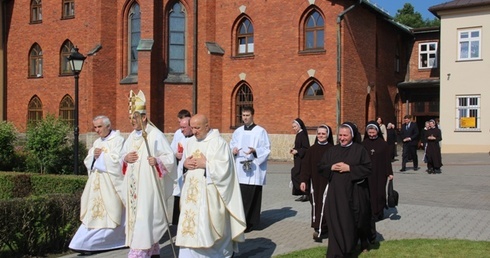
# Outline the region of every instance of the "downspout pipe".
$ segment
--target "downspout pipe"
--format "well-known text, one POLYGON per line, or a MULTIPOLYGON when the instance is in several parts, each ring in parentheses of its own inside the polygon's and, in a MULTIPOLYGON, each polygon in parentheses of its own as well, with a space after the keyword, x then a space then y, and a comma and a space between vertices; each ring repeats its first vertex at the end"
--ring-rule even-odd
POLYGON ((362 3, 363 0, 359 0, 359 2, 353 5, 352 5, 340 13, 338 14, 337 19, 337 86, 336 95, 337 99, 336 104, 337 104, 336 111, 336 115, 337 129, 338 131, 338 127, 341 123, 341 70, 342 66, 341 61, 342 57, 341 40, 341 23, 345 15, 350 11, 357 6, 362 3))
POLYGON ((198 100, 198 66, 198 47, 197 49, 198 43, 198 0, 194 0, 194 14, 193 12, 194 17, 194 21, 193 42, 193 76, 192 101, 192 114, 197 114, 198 100))

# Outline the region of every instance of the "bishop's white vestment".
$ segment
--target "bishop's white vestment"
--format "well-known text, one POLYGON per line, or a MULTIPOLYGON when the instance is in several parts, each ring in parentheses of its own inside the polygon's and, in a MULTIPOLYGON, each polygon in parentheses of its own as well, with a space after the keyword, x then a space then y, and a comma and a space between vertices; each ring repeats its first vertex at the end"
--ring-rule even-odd
POLYGON ((175 166, 175 157, 169 143, 163 133, 157 128, 149 124, 146 127, 149 154, 142 131, 133 131, 128 137, 124 145, 121 157, 125 157, 128 152, 136 151, 139 158, 135 163, 127 163, 123 161, 123 172, 125 175, 125 195, 127 199, 126 210, 127 225, 126 228, 126 245, 132 249, 143 250, 148 250, 159 241, 167 229, 168 223, 166 220, 167 200, 172 194, 174 180, 176 172, 175 166), (148 160, 149 156, 155 157, 158 164, 154 167, 150 167, 148 160))

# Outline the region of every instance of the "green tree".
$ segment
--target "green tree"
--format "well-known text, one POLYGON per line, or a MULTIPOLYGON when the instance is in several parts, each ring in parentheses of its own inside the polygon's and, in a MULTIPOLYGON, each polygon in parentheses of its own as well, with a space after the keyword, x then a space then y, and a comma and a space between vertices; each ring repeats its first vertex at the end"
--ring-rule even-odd
POLYGON ((441 24, 440 23, 439 19, 435 18, 433 20, 427 19, 424 20, 422 16, 418 11, 417 13, 411 3, 405 3, 402 9, 397 10, 397 13, 394 18, 395 21, 403 24, 413 28, 432 27, 438 26, 441 24))
MULTIPOLYGON (((27 130, 26 135, 27 141, 25 146, 28 153, 26 162, 28 171, 35 172, 39 171, 42 174, 46 173, 59 174, 73 174, 73 165, 74 161, 73 148, 73 140, 68 136, 71 131, 71 127, 64 121, 55 117, 54 115, 48 115, 46 118, 37 123, 30 125, 27 130)), ((79 144, 79 171, 83 171, 80 167, 83 167, 83 159, 87 152, 85 144, 79 144)))
POLYGON ((0 170, 5 171, 11 171, 14 163, 15 163, 15 145, 17 138, 17 133, 16 129, 12 123, 5 121, 1 121, 0 124, 0 170))

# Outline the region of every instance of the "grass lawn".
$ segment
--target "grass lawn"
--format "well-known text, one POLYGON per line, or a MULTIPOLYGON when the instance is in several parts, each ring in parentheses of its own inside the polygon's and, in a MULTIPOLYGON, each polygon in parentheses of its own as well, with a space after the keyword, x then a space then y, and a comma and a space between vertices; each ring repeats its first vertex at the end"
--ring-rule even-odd
MULTIPOLYGON (((464 257, 490 257, 490 242, 480 241, 458 240, 434 239, 410 239, 408 240, 399 240, 383 241, 375 245, 371 246, 370 251, 366 253, 362 253, 357 249, 353 257, 429 257, 433 258, 438 257, 453 257, 457 258, 464 257)), ((326 251, 326 247, 318 247, 316 248, 302 250, 287 254, 275 256, 278 258, 310 258, 325 257, 326 251)))

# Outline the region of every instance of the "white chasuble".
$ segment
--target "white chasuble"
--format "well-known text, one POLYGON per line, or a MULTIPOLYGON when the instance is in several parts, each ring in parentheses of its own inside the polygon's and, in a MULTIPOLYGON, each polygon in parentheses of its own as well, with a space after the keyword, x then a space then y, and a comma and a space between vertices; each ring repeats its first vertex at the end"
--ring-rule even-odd
POLYGON ((166 138, 161 131, 150 125, 146 126, 148 149, 145 140, 140 131, 133 131, 129 136, 124 145, 122 157, 132 151, 136 151, 138 159, 135 163, 127 164, 123 163, 123 172, 125 173, 126 193, 127 198, 126 211, 127 224, 126 229, 126 245, 133 249, 137 249, 146 250, 151 248, 153 244, 157 243, 166 231, 168 225, 166 220, 167 200, 172 194, 173 186, 176 170, 174 165, 175 161, 175 157, 166 138), (148 157, 151 156, 156 158, 158 164, 154 167, 149 166, 148 157))
POLYGON ((80 218, 83 224, 89 229, 100 228, 114 228, 121 225, 122 212, 124 212, 124 206, 122 196, 122 187, 124 178, 121 172, 119 160, 120 160, 120 152, 123 145, 124 139, 118 131, 112 131, 110 135, 104 139, 100 138, 95 141, 87 156, 84 161, 88 171, 89 177, 84 189, 81 200, 81 209, 80 218), (94 151, 96 147, 102 149, 102 153, 96 161, 94 158, 94 151), (97 161, 102 163, 105 170, 93 169, 93 165, 97 161))
POLYGON ((236 249, 236 242, 244 241, 245 219, 239 186, 234 170, 234 164, 231 152, 227 143, 219 134, 218 130, 211 130, 203 141, 199 141, 194 137, 190 138, 184 151, 184 157, 203 155, 207 158, 206 169, 188 170, 185 176, 180 202, 181 210, 176 241, 176 245, 188 248, 221 248, 213 245, 223 239, 230 240, 222 245, 233 244, 236 249))

